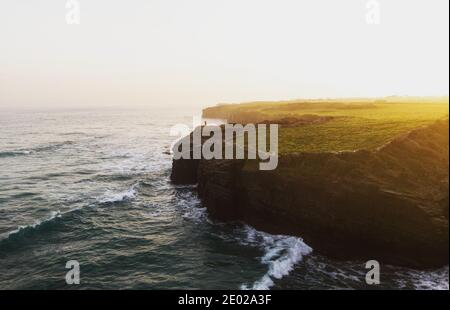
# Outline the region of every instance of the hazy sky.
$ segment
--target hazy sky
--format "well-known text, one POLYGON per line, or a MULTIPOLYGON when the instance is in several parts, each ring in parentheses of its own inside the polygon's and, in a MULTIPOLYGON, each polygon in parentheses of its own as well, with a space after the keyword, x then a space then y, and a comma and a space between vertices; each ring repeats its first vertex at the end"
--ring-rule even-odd
POLYGON ((449 0, 380 0, 380 25, 366 23, 367 0, 87 0, 80 0, 80 25, 68 25, 66 21, 66 0, 0 0, 0 107, 64 107, 190 105, 212 105, 219 102, 235 102, 259 100, 328 97, 403 95, 449 95, 449 0))

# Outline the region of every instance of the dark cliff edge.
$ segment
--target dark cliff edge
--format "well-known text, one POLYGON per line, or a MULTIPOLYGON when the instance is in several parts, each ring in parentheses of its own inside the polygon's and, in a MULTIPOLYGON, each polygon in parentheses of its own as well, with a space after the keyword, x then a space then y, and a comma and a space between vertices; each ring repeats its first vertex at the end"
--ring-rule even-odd
POLYGON ((171 177, 172 182, 179 184, 198 184, 198 193, 212 218, 222 221, 242 221, 256 228, 270 233, 296 235, 301 237, 318 253, 341 259, 377 260, 381 263, 421 268, 428 268, 448 265, 449 253, 448 207, 449 185, 449 123, 447 118, 426 127, 419 128, 397 138, 376 150, 335 153, 297 153, 280 156, 278 168, 272 171, 260 171, 256 160, 174 160, 171 177))

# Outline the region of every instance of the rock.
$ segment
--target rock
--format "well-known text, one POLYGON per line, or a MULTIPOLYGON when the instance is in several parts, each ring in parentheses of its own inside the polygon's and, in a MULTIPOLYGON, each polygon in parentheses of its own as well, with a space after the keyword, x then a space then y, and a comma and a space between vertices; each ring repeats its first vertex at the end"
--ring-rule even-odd
POLYGON ((424 128, 420 128, 396 139, 375 151, 364 151, 333 153, 305 153, 291 154, 280 157, 278 168, 272 171, 260 171, 256 160, 179 160, 173 162, 172 181, 178 183, 198 183, 199 195, 213 218, 225 221, 240 220, 266 232, 301 236, 316 251, 335 258, 377 260, 381 263, 423 268, 448 265, 448 191, 448 119, 424 128))
POLYGON ((170 177, 172 182, 176 184, 182 184, 184 185, 189 184, 193 184, 197 183, 197 173, 199 162, 199 160, 174 160, 173 162, 171 175, 170 177))

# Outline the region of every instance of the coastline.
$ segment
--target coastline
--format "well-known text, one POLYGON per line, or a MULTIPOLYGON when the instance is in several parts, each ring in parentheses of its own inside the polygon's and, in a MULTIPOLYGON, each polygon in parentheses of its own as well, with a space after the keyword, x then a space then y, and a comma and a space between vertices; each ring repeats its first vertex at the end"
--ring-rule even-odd
POLYGON ((446 266, 448 262, 448 119, 437 121, 430 125, 418 128, 396 138, 374 151, 358 150, 350 152, 280 154, 278 170, 272 171, 258 171, 255 160, 173 160, 171 180, 177 184, 197 184, 198 194, 211 217, 221 221, 241 221, 267 233, 299 236, 321 254, 338 259, 377 259, 387 264, 423 269, 446 266))

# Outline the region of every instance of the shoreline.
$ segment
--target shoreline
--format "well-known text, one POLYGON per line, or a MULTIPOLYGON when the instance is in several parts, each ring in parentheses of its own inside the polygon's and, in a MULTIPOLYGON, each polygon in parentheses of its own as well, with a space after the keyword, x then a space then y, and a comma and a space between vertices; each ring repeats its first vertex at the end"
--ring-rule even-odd
POLYGON ((173 160, 171 180, 176 184, 196 184, 199 196, 212 218, 223 221, 241 221, 255 228, 269 233, 299 236, 321 254, 338 259, 377 259, 387 264, 424 269, 448 266, 448 204, 446 210, 445 203, 448 199, 448 160, 448 118, 413 130, 396 138, 373 151, 359 150, 352 152, 306 153, 280 155, 280 167, 274 171, 258 171, 253 160, 173 160), (402 159, 406 153, 409 159, 402 159))

